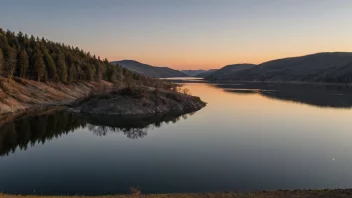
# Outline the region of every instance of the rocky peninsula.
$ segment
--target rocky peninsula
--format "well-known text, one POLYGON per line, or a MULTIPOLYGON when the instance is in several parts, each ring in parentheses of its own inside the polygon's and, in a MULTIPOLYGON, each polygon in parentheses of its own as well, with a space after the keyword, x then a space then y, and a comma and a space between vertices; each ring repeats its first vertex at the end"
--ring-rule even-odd
POLYGON ((130 87, 102 94, 89 96, 76 101, 71 105, 72 111, 81 113, 94 115, 125 116, 136 116, 145 117, 154 115, 169 114, 175 114, 196 111, 207 105, 200 98, 186 94, 168 90, 149 87, 136 87, 132 88, 130 87))

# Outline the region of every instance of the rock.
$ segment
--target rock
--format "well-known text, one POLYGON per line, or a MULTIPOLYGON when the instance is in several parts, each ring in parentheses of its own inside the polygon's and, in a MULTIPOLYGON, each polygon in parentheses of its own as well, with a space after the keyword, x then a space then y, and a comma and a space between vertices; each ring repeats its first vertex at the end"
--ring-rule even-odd
POLYGON ((145 116, 172 113, 179 113, 198 110, 204 107, 207 104, 198 97, 182 94, 177 92, 147 87, 140 87, 138 88, 127 88, 117 91, 111 92, 101 95, 91 96, 81 101, 76 102, 72 105, 73 111, 89 114, 113 115, 124 116, 145 116))

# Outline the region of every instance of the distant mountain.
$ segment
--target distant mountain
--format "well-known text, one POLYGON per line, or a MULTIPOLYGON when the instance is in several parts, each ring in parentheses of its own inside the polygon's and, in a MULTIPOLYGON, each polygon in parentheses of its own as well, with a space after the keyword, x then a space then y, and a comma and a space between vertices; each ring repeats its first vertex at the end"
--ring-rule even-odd
POLYGON ((211 69, 206 71, 205 71, 195 76, 195 77, 204 78, 210 75, 216 71, 218 70, 216 69, 211 69))
POLYGON ((220 80, 227 79, 231 77, 237 72, 251 68, 255 66, 254 64, 234 64, 232 65, 228 65, 216 71, 215 71, 209 75, 205 77, 205 79, 210 80, 220 80))
POLYGON ((225 74, 219 76, 221 81, 222 80, 257 81, 286 81, 309 82, 317 82, 340 83, 352 83, 352 53, 344 52, 334 52, 332 53, 320 53, 297 57, 280 59, 266 62, 254 67, 227 75, 225 74))
POLYGON ((189 76, 194 76, 192 77, 196 76, 201 73, 205 72, 207 70, 182 70, 180 71, 188 75, 189 76))
POLYGON ((166 67, 158 67, 145 64, 132 60, 124 60, 120 61, 117 61, 111 62, 112 64, 117 65, 117 64, 124 68, 146 76, 157 78, 179 77, 187 77, 188 75, 180 71, 176 70, 166 67))

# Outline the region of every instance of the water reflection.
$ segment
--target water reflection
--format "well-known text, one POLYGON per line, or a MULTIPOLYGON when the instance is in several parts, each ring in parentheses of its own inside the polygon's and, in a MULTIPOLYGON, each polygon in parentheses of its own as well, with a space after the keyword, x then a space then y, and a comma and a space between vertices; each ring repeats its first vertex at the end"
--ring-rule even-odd
POLYGON ((274 99, 296 102, 320 107, 347 108, 352 108, 352 88, 347 85, 343 86, 331 85, 323 85, 301 84, 284 84, 262 83, 245 83, 243 84, 217 84, 213 86, 225 89, 225 91, 240 94, 259 94, 266 97, 274 99))
MULTIPOLYGON (((56 118, 61 122, 53 127, 54 131, 69 130, 68 134, 61 133, 61 139, 52 134, 52 140, 49 144, 45 134, 40 139, 40 133, 32 130, 26 135, 38 145, 21 153, 18 146, 16 153, 0 158, 0 192, 16 194, 68 195, 95 195, 128 193, 131 186, 139 186, 143 194, 168 193, 181 193, 272 190, 281 189, 305 189, 352 188, 352 174, 350 170, 352 166, 351 121, 352 111, 340 108, 315 108, 319 105, 331 105, 332 102, 320 103, 313 101, 311 105, 301 105, 298 101, 308 104, 306 98, 298 94, 298 100, 290 95, 289 91, 294 90, 324 98, 335 96, 344 98, 341 94, 349 95, 349 89, 309 87, 281 88, 277 85, 228 85, 218 88, 210 84, 190 83, 183 85, 196 95, 209 104, 187 120, 177 121, 180 117, 144 119, 124 120, 122 118, 109 120, 104 117, 87 117, 75 114, 67 118, 56 118), (275 98, 264 94, 282 94, 277 91, 287 91, 287 100, 282 96, 275 98), (41 139, 45 139, 45 145, 41 145, 41 139), (74 131, 69 129, 73 126, 78 128, 74 131), (224 89, 237 92, 223 92, 224 89), (125 137, 138 138, 131 140, 125 137), (71 123, 75 119, 77 124, 71 123), (177 124, 165 124, 174 122, 177 124)), ((0 117, 0 144, 2 148, 5 144, 11 145, 0 151, 6 153, 20 142, 24 142, 21 146, 31 146, 30 141, 27 145, 24 137, 19 137, 20 131, 3 133, 2 126, 12 120, 2 121, 0 117)), ((30 123, 30 128, 48 128, 49 123, 42 127, 34 125, 35 115, 25 115, 34 121, 22 120, 30 123)), ((22 127, 17 125, 6 125, 10 128, 22 127)), ((45 116, 58 114, 44 112, 45 116)), ((49 134, 54 132, 45 131, 49 134)))
POLYGON ((24 150, 37 144, 43 144, 47 141, 54 139, 72 132, 79 128, 87 128, 96 135, 101 136, 105 136, 109 132, 118 132, 122 133, 131 139, 136 139, 145 137, 149 130, 160 127, 164 124, 175 123, 182 118, 186 120, 188 115, 193 115, 193 113, 166 115, 161 115, 147 118, 137 117, 122 117, 100 116, 91 116, 74 113, 64 110, 56 110, 50 109, 39 112, 25 114, 18 116, 12 116, 14 115, 0 117, 0 156, 7 155, 15 152, 17 149, 24 150))
POLYGON ((116 132, 120 132, 124 134, 131 139, 136 139, 145 137, 149 131, 160 127, 164 124, 175 123, 182 118, 186 120, 190 114, 190 116, 194 114, 194 112, 191 112, 183 114, 175 114, 159 115, 147 117, 117 117, 98 115, 100 116, 95 116, 83 114, 77 114, 77 116, 84 120, 88 121, 88 127, 90 131, 99 136, 105 136, 109 131, 116 132))
MULTIPOLYGON (((18 147, 21 150, 26 150, 29 146, 33 146, 36 144, 44 143, 52 139, 60 137, 62 135, 67 134, 78 128, 83 126, 86 124, 84 120, 78 118, 67 112, 63 111, 53 112, 49 111, 38 114, 32 115, 22 115, 18 117, 11 118, 0 126, 0 155, 7 155, 12 152, 15 152, 18 147)), ((4 120, 5 118, 1 119, 4 120)))

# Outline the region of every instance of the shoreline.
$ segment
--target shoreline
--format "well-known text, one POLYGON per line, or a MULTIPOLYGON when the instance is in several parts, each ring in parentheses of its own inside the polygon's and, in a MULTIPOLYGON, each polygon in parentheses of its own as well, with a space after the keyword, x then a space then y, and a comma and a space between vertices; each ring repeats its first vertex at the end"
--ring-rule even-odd
POLYGON ((71 196, 61 195, 23 195, 1 194, 0 192, 0 197, 5 198, 128 198, 133 197, 156 198, 299 198, 336 198, 343 198, 352 197, 352 189, 322 189, 320 190, 286 190, 264 191, 260 191, 241 193, 232 192, 216 193, 185 193, 163 194, 157 194, 135 195, 100 195, 94 196, 75 195, 71 196))
POLYGON ((97 95, 94 95, 75 102, 70 106, 73 112, 77 112, 87 114, 98 116, 130 116, 147 117, 171 114, 182 114, 186 112, 190 112, 197 111, 206 106, 206 103, 202 101, 199 97, 193 96, 187 94, 169 90, 159 89, 148 87, 135 87, 133 88, 126 88, 119 90, 97 95))
POLYGON ((164 79, 175 83, 177 84, 180 83, 197 83, 216 84, 221 84, 240 83, 262 83, 279 84, 304 85, 331 86, 345 86, 352 87, 352 83, 337 83, 319 82, 315 82, 295 81, 247 81, 227 80, 209 80, 205 78, 183 77, 185 78, 183 79, 176 79, 168 78, 164 79), (187 79, 189 78, 190 80, 187 79))
MULTIPOLYGON (((28 111, 34 111, 50 107, 68 107, 73 104, 80 99, 84 99, 87 94, 88 97, 89 92, 93 90, 91 86, 89 89, 84 91, 79 94, 80 96, 73 97, 70 95, 71 98, 65 98, 61 100, 55 100, 47 101, 43 103, 24 104, 20 104, 20 106, 11 106, 12 111, 0 111, 0 116, 14 115, 24 113, 28 111)), ((200 80, 195 81, 191 80, 190 81, 185 78, 185 80, 181 80, 165 79, 165 80, 173 82, 177 84, 188 83, 194 83, 217 84, 226 84, 237 83, 260 84, 264 84, 262 83, 271 84, 276 84, 297 85, 301 85, 322 86, 337 86, 352 87, 352 83, 337 83, 315 82, 309 82, 289 81, 291 82, 283 81, 220 81, 214 81, 208 80, 204 78, 196 78, 200 80)), ((90 86, 94 83, 81 83, 85 88, 90 86)), ((108 92, 99 93, 102 95, 106 94, 108 92)), ((109 87, 112 85, 106 85, 106 82, 105 86, 109 87)))
POLYGON ((27 108, 11 112, 0 112, 0 124, 6 120, 10 120, 17 117, 22 116, 35 114, 47 111, 48 110, 59 109, 68 111, 79 114, 100 117, 109 116, 127 118, 144 118, 176 115, 179 114, 181 115, 197 111, 206 106, 206 103, 202 101, 199 97, 183 94, 175 91, 155 89, 150 88, 146 89, 139 87, 137 88, 133 88, 131 93, 124 94, 124 88, 117 91, 109 91, 97 94, 79 98, 75 100, 70 100, 54 101, 50 103, 29 105, 27 108), (156 96, 152 94, 157 93, 156 96))
POLYGON ((337 83, 319 82, 313 82, 295 81, 234 81, 232 80, 228 81, 224 80, 214 81, 208 80, 204 78, 202 79, 205 80, 201 82, 217 84, 238 83, 261 83, 280 84, 285 84, 304 85, 313 85, 336 86, 351 86, 352 88, 352 83, 337 83))

